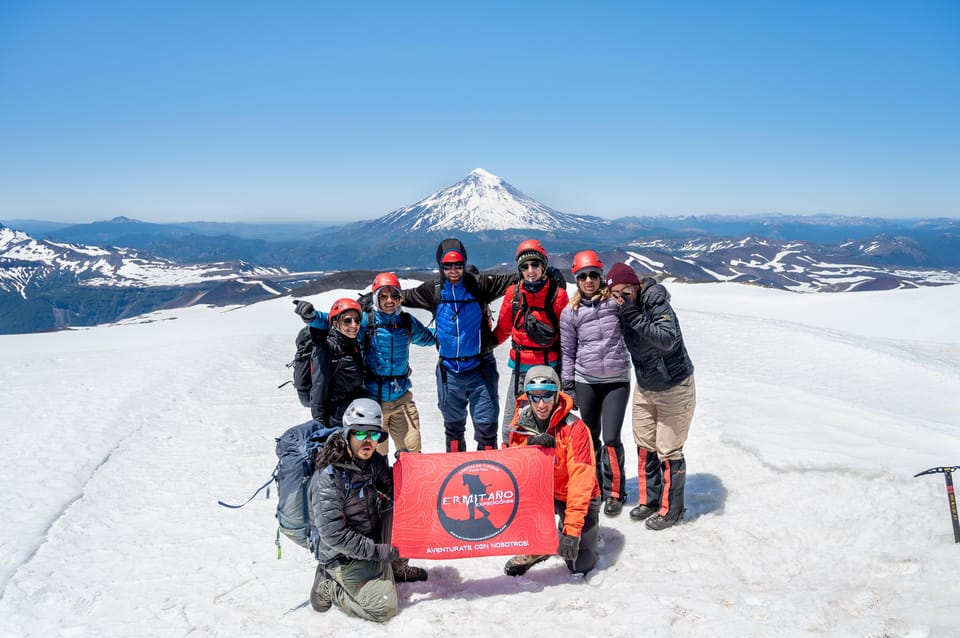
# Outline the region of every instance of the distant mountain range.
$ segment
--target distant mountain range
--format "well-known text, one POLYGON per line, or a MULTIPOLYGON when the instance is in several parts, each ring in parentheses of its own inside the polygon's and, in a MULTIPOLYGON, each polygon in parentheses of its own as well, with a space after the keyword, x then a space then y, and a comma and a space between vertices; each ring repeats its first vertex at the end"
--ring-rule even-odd
POLYGON ((374 220, 347 224, 223 224, 204 222, 153 224, 122 217, 90 224, 64 225, 41 221, 15 220, 0 226, 0 333, 40 331, 107 322, 156 309, 201 303, 224 304, 248 303, 288 292, 332 273, 361 269, 365 271, 435 269, 435 244, 445 237, 456 236, 465 241, 471 263, 485 269, 513 270, 512 255, 518 242, 535 236, 551 251, 551 262, 566 271, 575 252, 589 247, 600 252, 605 262, 628 261, 640 274, 669 274, 692 281, 733 281, 800 291, 846 291, 960 283, 960 219, 883 219, 830 216, 763 216, 629 217, 612 220, 560 212, 541 204, 491 173, 477 168, 456 184, 374 220))

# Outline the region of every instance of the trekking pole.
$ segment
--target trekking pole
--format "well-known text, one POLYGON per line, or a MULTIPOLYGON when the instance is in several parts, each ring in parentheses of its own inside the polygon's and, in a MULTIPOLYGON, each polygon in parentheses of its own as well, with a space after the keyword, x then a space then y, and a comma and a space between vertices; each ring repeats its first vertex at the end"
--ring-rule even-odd
POLYGON ((928 469, 915 475, 915 478, 924 475, 938 473, 943 473, 945 477, 945 482, 952 522, 954 537, 956 543, 960 543, 960 519, 958 519, 958 512, 954 487, 952 477, 952 472, 956 471, 960 471, 960 467, 955 466, 953 467, 936 467, 928 469))

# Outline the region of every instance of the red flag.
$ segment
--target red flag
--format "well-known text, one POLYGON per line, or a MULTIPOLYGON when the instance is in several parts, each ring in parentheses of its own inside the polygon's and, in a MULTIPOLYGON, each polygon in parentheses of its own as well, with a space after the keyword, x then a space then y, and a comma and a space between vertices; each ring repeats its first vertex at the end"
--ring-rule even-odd
POLYGON ((523 554, 553 554, 557 550, 558 538, 553 505, 553 451, 536 447, 519 447, 498 450, 456 453, 420 454, 403 453, 393 467, 395 487, 393 542, 403 557, 438 559, 523 554))

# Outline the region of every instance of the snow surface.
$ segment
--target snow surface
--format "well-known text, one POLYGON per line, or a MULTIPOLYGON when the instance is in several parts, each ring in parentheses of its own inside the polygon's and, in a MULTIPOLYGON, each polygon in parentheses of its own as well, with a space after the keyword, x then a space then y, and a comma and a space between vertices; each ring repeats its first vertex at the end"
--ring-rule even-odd
MULTIPOLYGON (((309 416, 285 381, 299 323, 287 298, 229 310, 200 307, 161 312, 115 325, 56 333, 0 336, 1 478, 8 491, 0 506, 0 631, 1 636, 541 636, 953 636, 958 634, 960 545, 954 543, 942 476, 912 477, 930 466, 960 464, 960 336, 956 329, 960 286, 857 294, 803 295, 731 284, 669 285, 696 369, 699 400, 688 446, 687 521, 677 528, 653 533, 627 517, 602 518, 602 563, 587 579, 571 576, 558 558, 549 560, 518 579, 502 575, 503 557, 415 562, 428 568, 430 581, 399 585, 401 613, 384 626, 349 618, 337 609, 318 615, 306 603, 315 565, 307 552, 283 540, 283 559, 275 558, 275 499, 257 498, 241 511, 220 508, 216 500, 241 501, 269 477, 275 462, 273 437, 309 416)), ((435 402, 434 349, 414 347, 412 364, 426 452, 441 451, 443 435, 435 402)), ((628 450, 629 508, 636 502, 636 462, 627 417, 624 438, 628 450)), ((321 308, 350 291, 333 291, 311 298, 321 308)))

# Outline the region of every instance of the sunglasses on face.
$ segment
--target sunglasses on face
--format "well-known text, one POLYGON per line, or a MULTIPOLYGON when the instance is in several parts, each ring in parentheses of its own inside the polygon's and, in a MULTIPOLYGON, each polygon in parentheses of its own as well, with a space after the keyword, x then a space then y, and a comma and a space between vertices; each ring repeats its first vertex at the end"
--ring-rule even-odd
POLYGON ((446 271, 454 269, 461 270, 464 268, 464 262, 451 262, 449 263, 443 263, 442 266, 443 270, 446 271))
POLYGON ((537 260, 530 260, 520 265, 519 269, 522 271, 526 271, 532 268, 542 268, 543 265, 541 261, 537 260))
POLYGON ((532 403, 547 402, 551 401, 555 398, 555 393, 551 393, 543 393, 529 394, 528 392, 528 397, 532 403))
POLYGON ((356 431, 352 433, 357 441, 363 441, 368 438, 373 442, 379 441, 383 433, 379 431, 356 431))
POLYGON ((339 319, 339 324, 347 326, 355 324, 359 326, 361 323, 361 318, 355 318, 351 316, 346 316, 348 317, 343 317, 339 319))
POLYGON ((625 289, 621 291, 612 291, 612 295, 617 298, 627 297, 631 297, 633 293, 631 289, 625 289))
POLYGON ((595 280, 599 280, 601 277, 599 273, 595 272, 589 272, 585 273, 581 273, 575 276, 578 281, 584 281, 588 279, 595 280))
POLYGON ((381 293, 378 298, 382 301, 391 300, 398 301, 401 299, 401 295, 397 293, 381 293))

